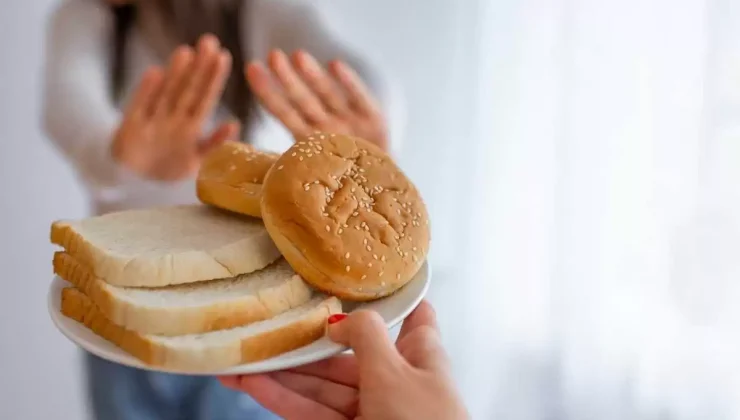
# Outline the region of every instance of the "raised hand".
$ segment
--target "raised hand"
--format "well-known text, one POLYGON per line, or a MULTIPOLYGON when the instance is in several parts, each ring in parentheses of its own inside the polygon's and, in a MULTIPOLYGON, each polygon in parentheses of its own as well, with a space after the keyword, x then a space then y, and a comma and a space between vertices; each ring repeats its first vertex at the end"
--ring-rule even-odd
POLYGON ((386 123, 378 104, 355 71, 342 61, 336 60, 329 63, 325 70, 312 56, 304 51, 297 51, 289 58, 283 51, 275 50, 269 54, 267 65, 258 61, 247 64, 245 71, 247 80, 253 92, 267 110, 279 120, 295 135, 304 135, 314 131, 325 131, 358 136, 375 143, 384 149, 388 149, 388 136, 386 123))
POLYGON ((203 141, 202 127, 206 118, 211 115, 223 91, 231 66, 231 56, 220 45, 217 39, 210 35, 204 35, 199 41, 195 50, 187 46, 181 46, 174 51, 165 70, 154 66, 145 73, 125 113, 111 145, 111 153, 115 160, 139 175, 158 180, 177 180, 185 178, 197 172, 203 155, 214 146, 236 135, 240 126, 233 122, 223 124, 208 135, 207 140, 203 141))
POLYGON ((354 355, 343 355, 290 370, 263 375, 221 377, 222 383, 228 387, 248 393, 263 406, 287 420, 343 420, 347 419, 378 420, 406 420, 429 419, 460 420, 468 418, 468 414, 452 383, 447 357, 441 344, 434 311, 428 303, 424 302, 405 320, 395 347, 389 338, 383 321, 375 312, 363 311, 352 312, 345 321, 342 314, 330 317, 329 335, 332 340, 350 346, 354 351, 354 355))

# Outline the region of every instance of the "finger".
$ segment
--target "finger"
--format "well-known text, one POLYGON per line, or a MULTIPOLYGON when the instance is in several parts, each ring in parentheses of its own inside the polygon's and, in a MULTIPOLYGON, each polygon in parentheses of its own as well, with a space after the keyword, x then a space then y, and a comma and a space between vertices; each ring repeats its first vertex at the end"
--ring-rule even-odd
POLYGON ((215 130, 206 141, 199 145, 198 150, 201 156, 206 154, 214 148, 228 140, 237 138, 240 128, 240 122, 229 122, 222 125, 215 130))
POLYGON ((287 388, 267 375, 245 375, 238 378, 235 385, 231 388, 248 394, 266 409, 287 420, 311 418, 333 420, 344 420, 345 416, 338 412, 315 401, 309 399, 287 388))
POLYGON ((310 126, 292 106, 285 96, 272 81, 268 71, 260 62, 254 62, 247 65, 246 72, 246 76, 253 92, 265 108, 283 124, 293 135, 304 135, 311 132, 310 126))
POLYGON ((372 95, 357 73, 351 67, 340 61, 336 60, 329 63, 329 71, 336 79, 344 90, 350 104, 359 112, 365 115, 374 116, 379 113, 379 108, 372 95))
POLYGON ((320 123, 326 120, 328 116, 321 103, 316 96, 306 85, 295 71, 292 64, 284 52, 280 50, 273 50, 268 57, 268 64, 282 86, 290 102, 294 104, 295 108, 310 121, 316 123, 320 123))
POLYGON ((371 369, 386 368, 392 370, 397 368, 402 364, 403 360, 389 337, 388 331, 384 321, 377 312, 369 310, 358 310, 350 314, 342 321, 329 325, 328 332, 330 338, 334 341, 348 346, 353 349, 357 359, 361 378, 364 371, 371 369))
POLYGON ((313 376, 305 375, 288 371, 275 372, 270 375, 273 379, 285 387, 309 399, 339 412, 347 416, 352 416, 357 413, 358 393, 358 389, 313 376))
POLYGON ((191 69, 183 79, 176 95, 176 111, 182 113, 188 113, 194 108, 194 104, 198 101, 202 86, 209 75, 212 67, 219 59, 220 45, 218 40, 214 35, 206 34, 199 39, 197 46, 197 51, 191 69))
POLYGON ((238 390, 239 382, 239 376, 233 375, 231 376, 220 376, 217 378, 221 383, 224 386, 230 389, 238 390))
POLYGON ((344 385, 353 387, 357 387, 359 383, 359 375, 357 361, 354 355, 342 355, 326 359, 306 365, 291 369, 290 371, 307 375, 314 376, 344 385))
POLYGON ((407 335, 397 342, 397 347, 408 363, 419 369, 445 372, 449 371, 449 361, 442 345, 441 339, 437 330, 429 325, 422 325, 407 333, 407 335))
POLYGON ((419 304, 404 321, 397 340, 403 339, 408 333, 421 326, 428 326, 438 331, 438 327, 436 318, 436 314, 432 306, 426 300, 422 300, 419 304))
POLYGON ((165 75, 165 79, 161 95, 158 99, 155 113, 158 115, 163 115, 169 112, 175 104, 176 92, 178 87, 188 71, 189 67, 192 62, 194 53, 190 47, 182 46, 176 49, 172 56, 167 70, 165 75))
POLYGON ((152 108, 152 104, 156 103, 156 99, 158 92, 162 85, 163 79, 163 72, 160 67, 152 66, 144 73, 132 99, 127 106, 126 116, 137 118, 142 118, 148 116, 152 108))
POLYGON ((319 98, 323 103, 325 108, 336 115, 343 116, 349 112, 349 104, 341 89, 336 84, 332 78, 312 56, 304 51, 300 50, 293 54, 292 59, 302 78, 308 86, 319 98))
POLYGON ((232 64, 232 59, 231 55, 228 51, 222 50, 219 54, 217 60, 212 62, 207 74, 197 93, 194 105, 190 111, 192 116, 202 119, 212 112, 222 96, 230 71, 232 64))

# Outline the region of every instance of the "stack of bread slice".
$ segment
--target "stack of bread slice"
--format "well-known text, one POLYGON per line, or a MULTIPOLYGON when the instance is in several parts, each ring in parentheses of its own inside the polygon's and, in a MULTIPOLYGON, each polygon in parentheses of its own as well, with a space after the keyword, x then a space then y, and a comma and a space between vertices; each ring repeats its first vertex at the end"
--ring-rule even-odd
POLYGON ((260 220, 230 213, 201 204, 118 212, 77 221, 58 221, 52 224, 51 241, 64 249, 54 254, 53 263, 55 274, 72 284, 62 290, 61 307, 63 314, 79 322, 147 364, 182 371, 214 370, 271 357, 306 345, 323 336, 326 318, 332 313, 341 312, 339 299, 316 292, 298 276, 281 256, 260 220))

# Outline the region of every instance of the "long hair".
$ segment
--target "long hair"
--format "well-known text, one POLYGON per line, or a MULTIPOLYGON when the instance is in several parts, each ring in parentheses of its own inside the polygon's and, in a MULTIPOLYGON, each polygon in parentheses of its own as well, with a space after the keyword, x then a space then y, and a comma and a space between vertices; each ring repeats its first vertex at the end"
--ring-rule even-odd
MULTIPOLYGON (((145 0, 158 2, 164 18, 170 20, 175 31, 175 36, 184 44, 194 46, 200 36, 206 33, 214 33, 232 56, 232 68, 224 90, 222 101, 242 124, 242 141, 246 141, 245 133, 255 114, 256 103, 243 75, 247 31, 242 29, 239 21, 248 7, 247 0, 145 0), (206 7, 205 2, 212 2, 213 6, 206 7)), ((126 79, 126 46, 129 33, 136 20, 137 11, 135 2, 126 4, 111 6, 115 23, 113 39, 111 77, 114 101, 119 99, 126 79)))

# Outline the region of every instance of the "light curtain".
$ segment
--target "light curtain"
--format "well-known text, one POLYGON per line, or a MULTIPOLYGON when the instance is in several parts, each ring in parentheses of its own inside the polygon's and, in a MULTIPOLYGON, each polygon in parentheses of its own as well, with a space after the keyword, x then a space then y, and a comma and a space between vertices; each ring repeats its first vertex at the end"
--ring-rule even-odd
POLYGON ((740 193, 740 2, 729 0, 481 0, 478 16, 478 90, 474 130, 475 164, 469 176, 468 260, 461 294, 450 306, 463 309, 454 332, 453 359, 460 384, 475 419, 740 419, 740 193))

